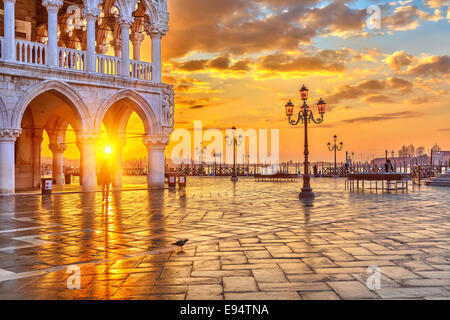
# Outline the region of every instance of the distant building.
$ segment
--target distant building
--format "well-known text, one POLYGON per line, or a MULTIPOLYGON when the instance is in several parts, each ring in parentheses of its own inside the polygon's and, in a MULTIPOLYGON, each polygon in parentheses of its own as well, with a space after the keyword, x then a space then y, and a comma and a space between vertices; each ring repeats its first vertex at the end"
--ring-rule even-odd
MULTIPOLYGON (((430 156, 426 155, 422 155, 415 157, 387 157, 390 159, 394 166, 405 165, 403 164, 410 165, 410 164, 417 165, 428 165, 432 162, 430 156)), ((433 153, 433 165, 443 165, 448 164, 450 157, 450 151, 442 151, 439 153, 433 153)), ((383 156, 383 158, 377 158, 372 160, 371 165, 382 166, 385 164, 386 160, 383 156)))

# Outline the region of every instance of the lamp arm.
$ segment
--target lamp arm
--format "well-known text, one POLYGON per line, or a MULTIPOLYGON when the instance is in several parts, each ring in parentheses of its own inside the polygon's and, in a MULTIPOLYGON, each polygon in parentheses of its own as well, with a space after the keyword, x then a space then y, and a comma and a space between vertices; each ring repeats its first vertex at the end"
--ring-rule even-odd
POLYGON ((315 119, 315 118, 312 111, 310 109, 309 114, 309 122, 311 122, 311 121, 316 124, 319 124, 323 122, 324 120, 323 113, 320 118, 315 119))
POLYGON ((301 110, 298 115, 298 117, 297 121, 296 121, 289 116, 289 123, 294 126, 298 125, 300 121, 301 121, 303 125, 303 118, 301 114, 301 110))

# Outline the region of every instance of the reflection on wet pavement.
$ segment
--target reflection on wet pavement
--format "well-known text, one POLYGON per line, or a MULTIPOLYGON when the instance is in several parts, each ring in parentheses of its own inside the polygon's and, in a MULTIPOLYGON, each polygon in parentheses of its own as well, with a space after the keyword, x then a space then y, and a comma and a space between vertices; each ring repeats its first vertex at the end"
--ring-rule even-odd
POLYGON ((245 177, 235 184, 224 178, 189 178, 186 190, 165 190, 112 192, 106 205, 101 203, 101 194, 59 194, 45 197, 31 196, 0 197, 0 299, 299 299, 450 298, 450 248, 449 189, 425 187, 397 193, 349 192, 344 190, 344 181, 340 179, 312 180, 316 198, 311 207, 298 200, 299 183, 261 183, 245 177), (68 265, 78 265, 81 271, 81 290, 68 290, 68 265), (381 289, 370 290, 366 285, 369 266, 378 266, 381 271, 381 289), (189 237, 185 250, 180 253, 169 244, 189 237))

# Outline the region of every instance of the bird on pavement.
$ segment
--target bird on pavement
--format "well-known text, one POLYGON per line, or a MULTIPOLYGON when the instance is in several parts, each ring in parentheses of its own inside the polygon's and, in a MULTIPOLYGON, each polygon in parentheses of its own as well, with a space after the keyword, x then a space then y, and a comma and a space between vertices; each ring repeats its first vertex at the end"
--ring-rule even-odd
POLYGON ((172 245, 177 246, 180 248, 181 251, 183 247, 189 240, 187 239, 183 239, 185 240, 179 240, 173 243, 172 244, 172 245))

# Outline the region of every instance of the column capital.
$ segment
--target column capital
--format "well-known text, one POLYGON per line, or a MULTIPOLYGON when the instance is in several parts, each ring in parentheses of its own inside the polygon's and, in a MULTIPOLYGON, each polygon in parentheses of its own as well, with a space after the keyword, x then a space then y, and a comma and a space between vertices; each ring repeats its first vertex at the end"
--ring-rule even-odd
POLYGON ((63 0, 43 0, 42 3, 43 6, 46 7, 48 12, 58 12, 60 8, 63 4, 63 0))
POLYGON ((131 26, 134 22, 134 17, 126 16, 121 16, 117 18, 117 21, 121 27, 126 27, 130 28, 131 26))
POLYGON ((109 49, 107 45, 97 45, 97 52, 100 54, 105 55, 107 53, 108 49, 109 49))
POLYGON ((166 34, 168 30, 167 26, 166 26, 159 24, 150 24, 146 29, 147 34, 148 34, 153 38, 160 39, 166 34))
POLYGON ((2 141, 15 142, 22 132, 22 130, 20 129, 0 129, 0 141, 2 141))
POLYGON ((49 148, 52 152, 53 153, 64 153, 67 147, 66 144, 62 143, 55 143, 53 144, 49 144, 49 148))
POLYGON ((164 150, 169 143, 170 140, 168 135, 148 135, 143 137, 143 143, 147 148, 154 149, 160 149, 164 150))
POLYGON ((122 43, 121 39, 116 38, 111 41, 111 45, 115 50, 119 50, 121 47, 122 43))
POLYGON ((145 35, 141 33, 137 32, 132 32, 131 35, 130 39, 133 44, 134 45, 138 44, 139 45, 144 41, 145 37, 145 35))
POLYGON ((97 19, 100 15, 101 14, 101 10, 95 7, 84 7, 83 10, 83 14, 86 19, 89 18, 93 18, 97 19))

